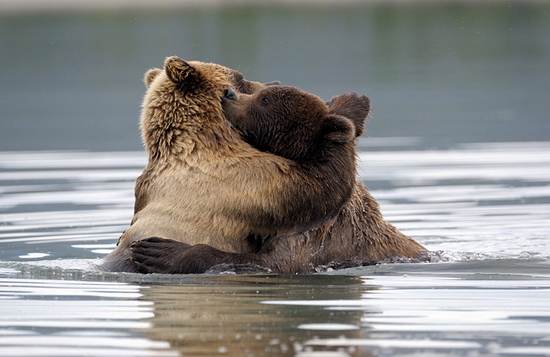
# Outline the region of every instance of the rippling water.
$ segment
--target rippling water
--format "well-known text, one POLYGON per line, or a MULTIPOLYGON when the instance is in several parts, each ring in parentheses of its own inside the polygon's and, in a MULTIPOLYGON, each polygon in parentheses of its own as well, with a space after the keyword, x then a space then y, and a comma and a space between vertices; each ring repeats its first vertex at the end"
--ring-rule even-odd
POLYGON ((234 274, 177 276, 102 273, 95 268, 97 261, 114 247, 118 237, 131 221, 133 202, 133 181, 147 161, 143 152, 0 152, 0 356, 158 356, 203 355, 258 356, 268 355, 313 356, 550 356, 550 142, 470 144, 447 150, 371 151, 368 139, 362 142, 360 175, 380 203, 386 218, 434 252, 431 263, 398 262, 310 275, 291 276, 234 274))
POLYGON ((549 3, 537 1, 503 2, 358 2, 353 6, 277 6, 236 6, 156 8, 83 11, 3 12, 13 1, 0 1, 0 228, 0 356, 297 356, 301 357, 384 356, 550 356, 550 138, 549 3), (380 203, 386 218, 433 251, 431 263, 387 262, 375 266, 295 276, 233 274, 178 276, 118 274, 98 272, 95 264, 112 249, 133 215, 133 183, 146 163, 136 123, 143 91, 142 73, 174 54, 189 60, 213 61, 242 71, 248 79, 264 81, 279 80, 327 98, 347 90, 369 95, 374 106, 367 139, 361 141, 361 176, 380 203))

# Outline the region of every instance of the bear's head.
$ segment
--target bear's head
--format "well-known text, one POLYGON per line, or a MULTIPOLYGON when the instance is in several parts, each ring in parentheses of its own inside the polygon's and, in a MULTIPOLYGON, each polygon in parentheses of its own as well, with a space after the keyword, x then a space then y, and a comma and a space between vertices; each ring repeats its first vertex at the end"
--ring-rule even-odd
POLYGON ((245 141, 262 151, 266 151, 292 160, 299 161, 321 160, 327 155, 331 156, 336 153, 331 149, 354 141, 357 135, 362 134, 364 122, 368 114, 370 107, 368 98, 364 96, 360 97, 356 94, 343 94, 332 99, 328 106, 321 98, 294 87, 284 86, 273 86, 263 88, 252 94, 238 93, 230 87, 225 90, 222 105, 226 117, 240 132, 245 141))
POLYGON ((215 146, 217 142, 232 141, 235 134, 232 130, 227 130, 228 125, 223 114, 221 103, 224 91, 229 85, 244 93, 251 93, 279 82, 262 83, 245 80, 242 74, 234 70, 217 64, 194 61, 187 62, 173 55, 165 60, 163 69, 155 68, 149 70, 145 73, 144 80, 147 90, 142 106, 142 111, 140 124, 143 143, 148 152, 151 160, 174 155, 185 156, 202 145, 211 145, 215 146))

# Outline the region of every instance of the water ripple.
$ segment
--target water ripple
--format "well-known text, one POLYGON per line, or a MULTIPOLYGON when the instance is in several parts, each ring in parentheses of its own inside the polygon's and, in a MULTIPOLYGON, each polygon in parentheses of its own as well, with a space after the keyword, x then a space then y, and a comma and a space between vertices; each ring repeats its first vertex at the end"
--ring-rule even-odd
POLYGON ((152 302, 138 300, 142 295, 139 286, 124 283, 31 279, 0 278, 0 356, 69 356, 74 355, 115 356, 177 356, 177 353, 168 350, 169 344, 163 341, 154 341, 139 337, 132 333, 121 331, 146 329, 151 327, 150 323, 143 321, 154 316, 152 302))
POLYGON ((132 219, 134 179, 139 175, 146 160, 144 153, 82 153, 78 152, 0 153, 0 355, 21 356, 69 356, 73 355, 122 356, 165 356, 209 354, 239 355, 245 346, 256 355, 271 354, 302 356, 421 355, 492 356, 509 355, 542 356, 549 352, 550 239, 550 143, 512 143, 504 144, 471 144, 444 151, 380 151, 360 153, 361 175, 389 221, 433 251, 425 258, 432 263, 416 263, 409 259, 390 259, 382 264, 304 276, 185 276, 109 274, 97 270, 96 262, 115 247, 116 240, 132 219))

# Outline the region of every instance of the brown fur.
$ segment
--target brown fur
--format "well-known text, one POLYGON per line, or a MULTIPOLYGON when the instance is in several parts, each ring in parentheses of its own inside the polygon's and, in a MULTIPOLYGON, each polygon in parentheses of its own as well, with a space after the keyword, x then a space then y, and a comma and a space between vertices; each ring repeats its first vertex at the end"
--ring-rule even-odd
MULTIPOLYGON (((201 273, 219 264, 253 264, 280 273, 296 273, 311 272, 323 265, 343 266, 373 264, 387 258, 398 257, 416 258, 426 249, 411 238, 401 233, 392 225, 383 219, 378 204, 361 181, 355 181, 350 201, 341 209, 335 221, 321 223, 316 227, 301 233, 279 234, 268 238, 257 254, 225 252, 204 244, 192 246, 169 240, 154 238, 143 240, 133 245, 133 255, 140 272, 189 273, 201 273)), ((248 141, 264 150, 292 159, 306 160, 309 156, 318 158, 318 152, 309 148, 316 148, 314 134, 318 131, 307 129, 318 127, 319 123, 309 123, 311 117, 303 114, 315 112, 314 108, 306 106, 304 112, 289 110, 284 108, 303 107, 303 100, 298 99, 302 92, 292 88, 283 86, 263 89, 251 95, 241 95, 223 105, 228 117, 248 141), (300 130, 295 129, 298 123, 302 124, 300 130), (306 146, 301 150, 295 148, 306 146)), ((368 98, 351 93, 334 97, 329 104, 331 113, 344 114, 354 122, 357 133, 361 133, 370 105, 368 98)))
POLYGON ((255 252, 259 249, 253 236, 272 236, 307 230, 323 222, 331 221, 349 199, 355 178, 354 126, 350 120, 328 112, 326 105, 316 96, 312 100, 324 109, 315 112, 320 116, 311 119, 333 123, 323 135, 332 151, 323 162, 299 162, 257 150, 244 141, 225 118, 222 108, 222 99, 225 90, 236 83, 245 91, 253 91, 264 86, 245 81, 234 72, 222 66, 198 62, 186 62, 176 57, 166 58, 164 69, 152 69, 147 72, 144 80, 147 87, 141 118, 142 139, 149 154, 149 163, 136 182, 134 215, 130 227, 123 233, 115 250, 104 259, 103 268, 115 271, 136 271, 135 267, 130 260, 130 243, 149 237, 169 238, 189 245, 204 244, 226 252, 238 253, 255 252))

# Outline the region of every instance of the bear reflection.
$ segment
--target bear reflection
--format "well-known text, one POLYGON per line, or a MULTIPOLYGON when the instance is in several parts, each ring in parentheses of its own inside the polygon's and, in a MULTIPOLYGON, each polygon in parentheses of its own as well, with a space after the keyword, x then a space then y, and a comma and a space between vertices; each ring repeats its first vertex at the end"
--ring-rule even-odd
POLYGON ((148 320, 152 326, 143 333, 150 339, 170 342, 171 349, 178 351, 184 356, 210 356, 214 355, 239 356, 262 356, 266 355, 293 356, 305 351, 341 351, 343 356, 370 356, 357 347, 342 347, 308 346, 307 341, 316 338, 361 338, 361 318, 366 311, 353 306, 348 309, 329 310, 326 306, 338 306, 340 301, 346 301, 347 307, 350 300, 358 300, 367 292, 377 288, 365 285, 359 277, 316 275, 288 276, 238 276, 195 277, 197 281, 189 283, 192 278, 186 277, 186 283, 176 285, 170 284, 152 285, 141 290, 144 295, 142 299, 154 302, 154 317, 148 320), (310 324, 328 327, 324 330, 307 329, 310 324))

